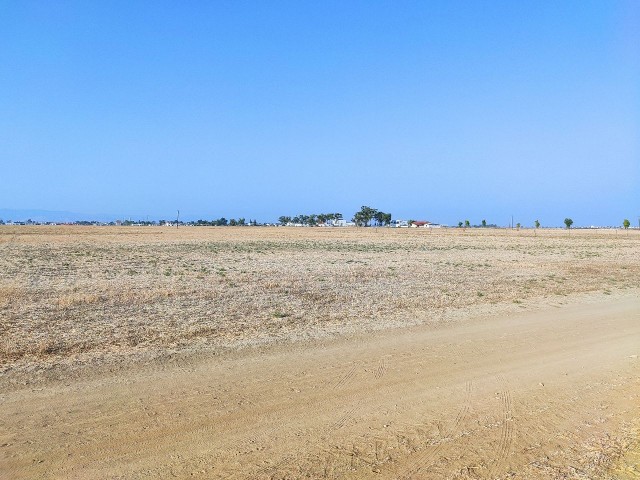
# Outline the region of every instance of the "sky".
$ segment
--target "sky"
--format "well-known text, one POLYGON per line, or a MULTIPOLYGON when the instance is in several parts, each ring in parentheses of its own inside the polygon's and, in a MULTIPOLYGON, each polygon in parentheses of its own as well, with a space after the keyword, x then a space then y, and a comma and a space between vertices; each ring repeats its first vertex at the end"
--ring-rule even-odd
POLYGON ((78 1, 16 1, 0 2, 0 209, 39 209, 140 218, 174 218, 178 208, 185 219, 244 217, 269 222, 282 215, 341 211, 348 218, 364 204, 403 218, 421 219, 453 225, 462 220, 506 224, 512 220, 530 226, 536 218, 545 226, 561 226, 565 217, 572 217, 575 226, 618 225, 627 217, 635 224, 640 214, 640 1, 342 1, 78 1))

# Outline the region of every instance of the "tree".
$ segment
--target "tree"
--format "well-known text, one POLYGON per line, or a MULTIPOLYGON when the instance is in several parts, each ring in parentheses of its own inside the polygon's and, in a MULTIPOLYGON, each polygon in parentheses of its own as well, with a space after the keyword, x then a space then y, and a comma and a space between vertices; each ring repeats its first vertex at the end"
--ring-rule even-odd
POLYGON ((390 224, 391 222, 391 214, 380 211, 376 211, 374 218, 377 226, 386 226, 390 224))
POLYGON ((360 211, 362 219, 365 221, 364 226, 368 226, 371 221, 375 216, 377 212, 377 210, 368 206, 362 206, 360 211))
POLYGON ((482 227, 486 227, 487 223, 485 219, 483 219, 481 223, 482 223, 482 227))
POLYGON ((235 219, 231 218, 229 221, 229 225, 232 226, 237 226, 237 221, 235 219))
POLYGON ((516 225, 517 230, 519 230, 521 226, 520 222, 519 224, 518 222, 516 225))
POLYGON ((308 216, 308 224, 311 226, 315 226, 317 223, 317 216, 316 214, 312 214, 308 216))
POLYGON ((628 219, 624 219, 623 222, 623 226, 625 230, 629 228, 630 224, 630 221, 628 219))
POLYGON ((536 219, 534 223, 535 228, 538 229, 540 227, 540 223, 539 220, 536 219))
POLYGON ((361 227, 366 225, 367 221, 362 212, 356 212, 353 217, 352 220, 356 225, 356 226, 361 227))
POLYGON ((465 220, 465 224, 464 222, 465 228, 470 227, 470 222, 469 220, 465 220))
POLYGON ((360 211, 355 213, 352 220, 357 226, 361 226, 368 227, 372 219, 374 219, 379 210, 366 206, 362 206, 360 211))
POLYGON ((570 218, 565 218, 564 220, 564 224, 565 224, 567 229, 570 229, 572 224, 574 223, 572 219, 570 218))
POLYGON ((291 217, 287 216, 280 216, 278 220, 280 224, 284 226, 285 225, 291 222, 291 217))

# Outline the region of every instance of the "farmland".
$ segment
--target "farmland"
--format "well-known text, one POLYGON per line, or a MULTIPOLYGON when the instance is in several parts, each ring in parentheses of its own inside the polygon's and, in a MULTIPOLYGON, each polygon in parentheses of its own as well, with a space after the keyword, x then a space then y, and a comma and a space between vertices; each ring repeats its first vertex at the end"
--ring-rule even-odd
POLYGON ((300 478, 367 478, 375 472, 385 478, 454 478, 497 478, 517 471, 533 478, 567 478, 567 461, 598 477, 619 466, 637 440, 633 410, 638 398, 637 328, 640 236, 637 231, 452 229, 198 227, 177 229, 154 227, 20 227, 0 227, 0 394, 15 426, 1 438, 0 465, 19 478, 47 477, 33 458, 52 464, 52 478, 129 478, 187 476, 203 471, 200 478, 300 478), (79 433, 69 444, 84 460, 63 459, 61 425, 71 422, 98 439, 107 428, 110 434, 94 446, 79 433), (162 456, 131 449, 140 440, 158 443, 162 456), (65 418, 44 418, 44 404, 58 404, 65 418), (157 460, 174 449, 191 452, 185 459, 157 460), (32 436, 40 422, 52 426, 36 441, 32 436), (306 419, 306 405, 316 405, 316 419, 306 419), (113 427, 113 419, 122 414, 128 418, 119 428, 113 427), (162 440, 168 427, 179 443, 162 440), (99 453, 105 449, 116 452, 111 462, 99 453), (205 435, 216 424, 220 429, 213 438, 205 435), (216 414, 203 410, 208 397, 216 414), (104 414, 94 418, 88 405, 104 414), (286 415, 274 405, 289 405, 286 415), (537 417, 547 407, 547 421, 537 417), (135 395, 126 385, 139 385, 135 395), (589 431, 583 422, 595 422, 589 431))
POLYGON ((637 259, 640 236, 611 231, 545 231, 471 230, 358 229, 212 228, 169 229, 161 228, 7 227, 0 229, 0 301, 2 344, 0 348, 0 364, 5 370, 39 362, 51 363, 138 354, 155 354, 183 348, 223 348, 330 335, 449 319, 469 308, 524 308, 528 302, 549 301, 562 302, 567 295, 595 292, 603 294, 635 287, 640 283, 640 264, 637 259))

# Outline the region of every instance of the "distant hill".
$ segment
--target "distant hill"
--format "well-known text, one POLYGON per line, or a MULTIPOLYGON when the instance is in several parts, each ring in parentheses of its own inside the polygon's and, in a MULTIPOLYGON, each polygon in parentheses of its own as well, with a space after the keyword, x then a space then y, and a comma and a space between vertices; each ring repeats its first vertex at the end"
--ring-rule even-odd
POLYGON ((114 215, 104 214, 86 214, 64 211, 54 211, 34 209, 0 209, 0 218, 6 222, 10 220, 13 221, 26 221, 30 219, 36 222, 69 222, 94 220, 104 222, 108 222, 123 218, 114 215))

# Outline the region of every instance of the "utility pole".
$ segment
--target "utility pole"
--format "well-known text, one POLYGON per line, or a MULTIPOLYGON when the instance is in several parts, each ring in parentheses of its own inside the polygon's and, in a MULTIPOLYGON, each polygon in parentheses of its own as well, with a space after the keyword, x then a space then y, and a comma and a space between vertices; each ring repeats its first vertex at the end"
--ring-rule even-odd
POLYGON ((178 209, 177 212, 176 227, 178 230, 179 226, 179 215, 180 213, 178 209))

